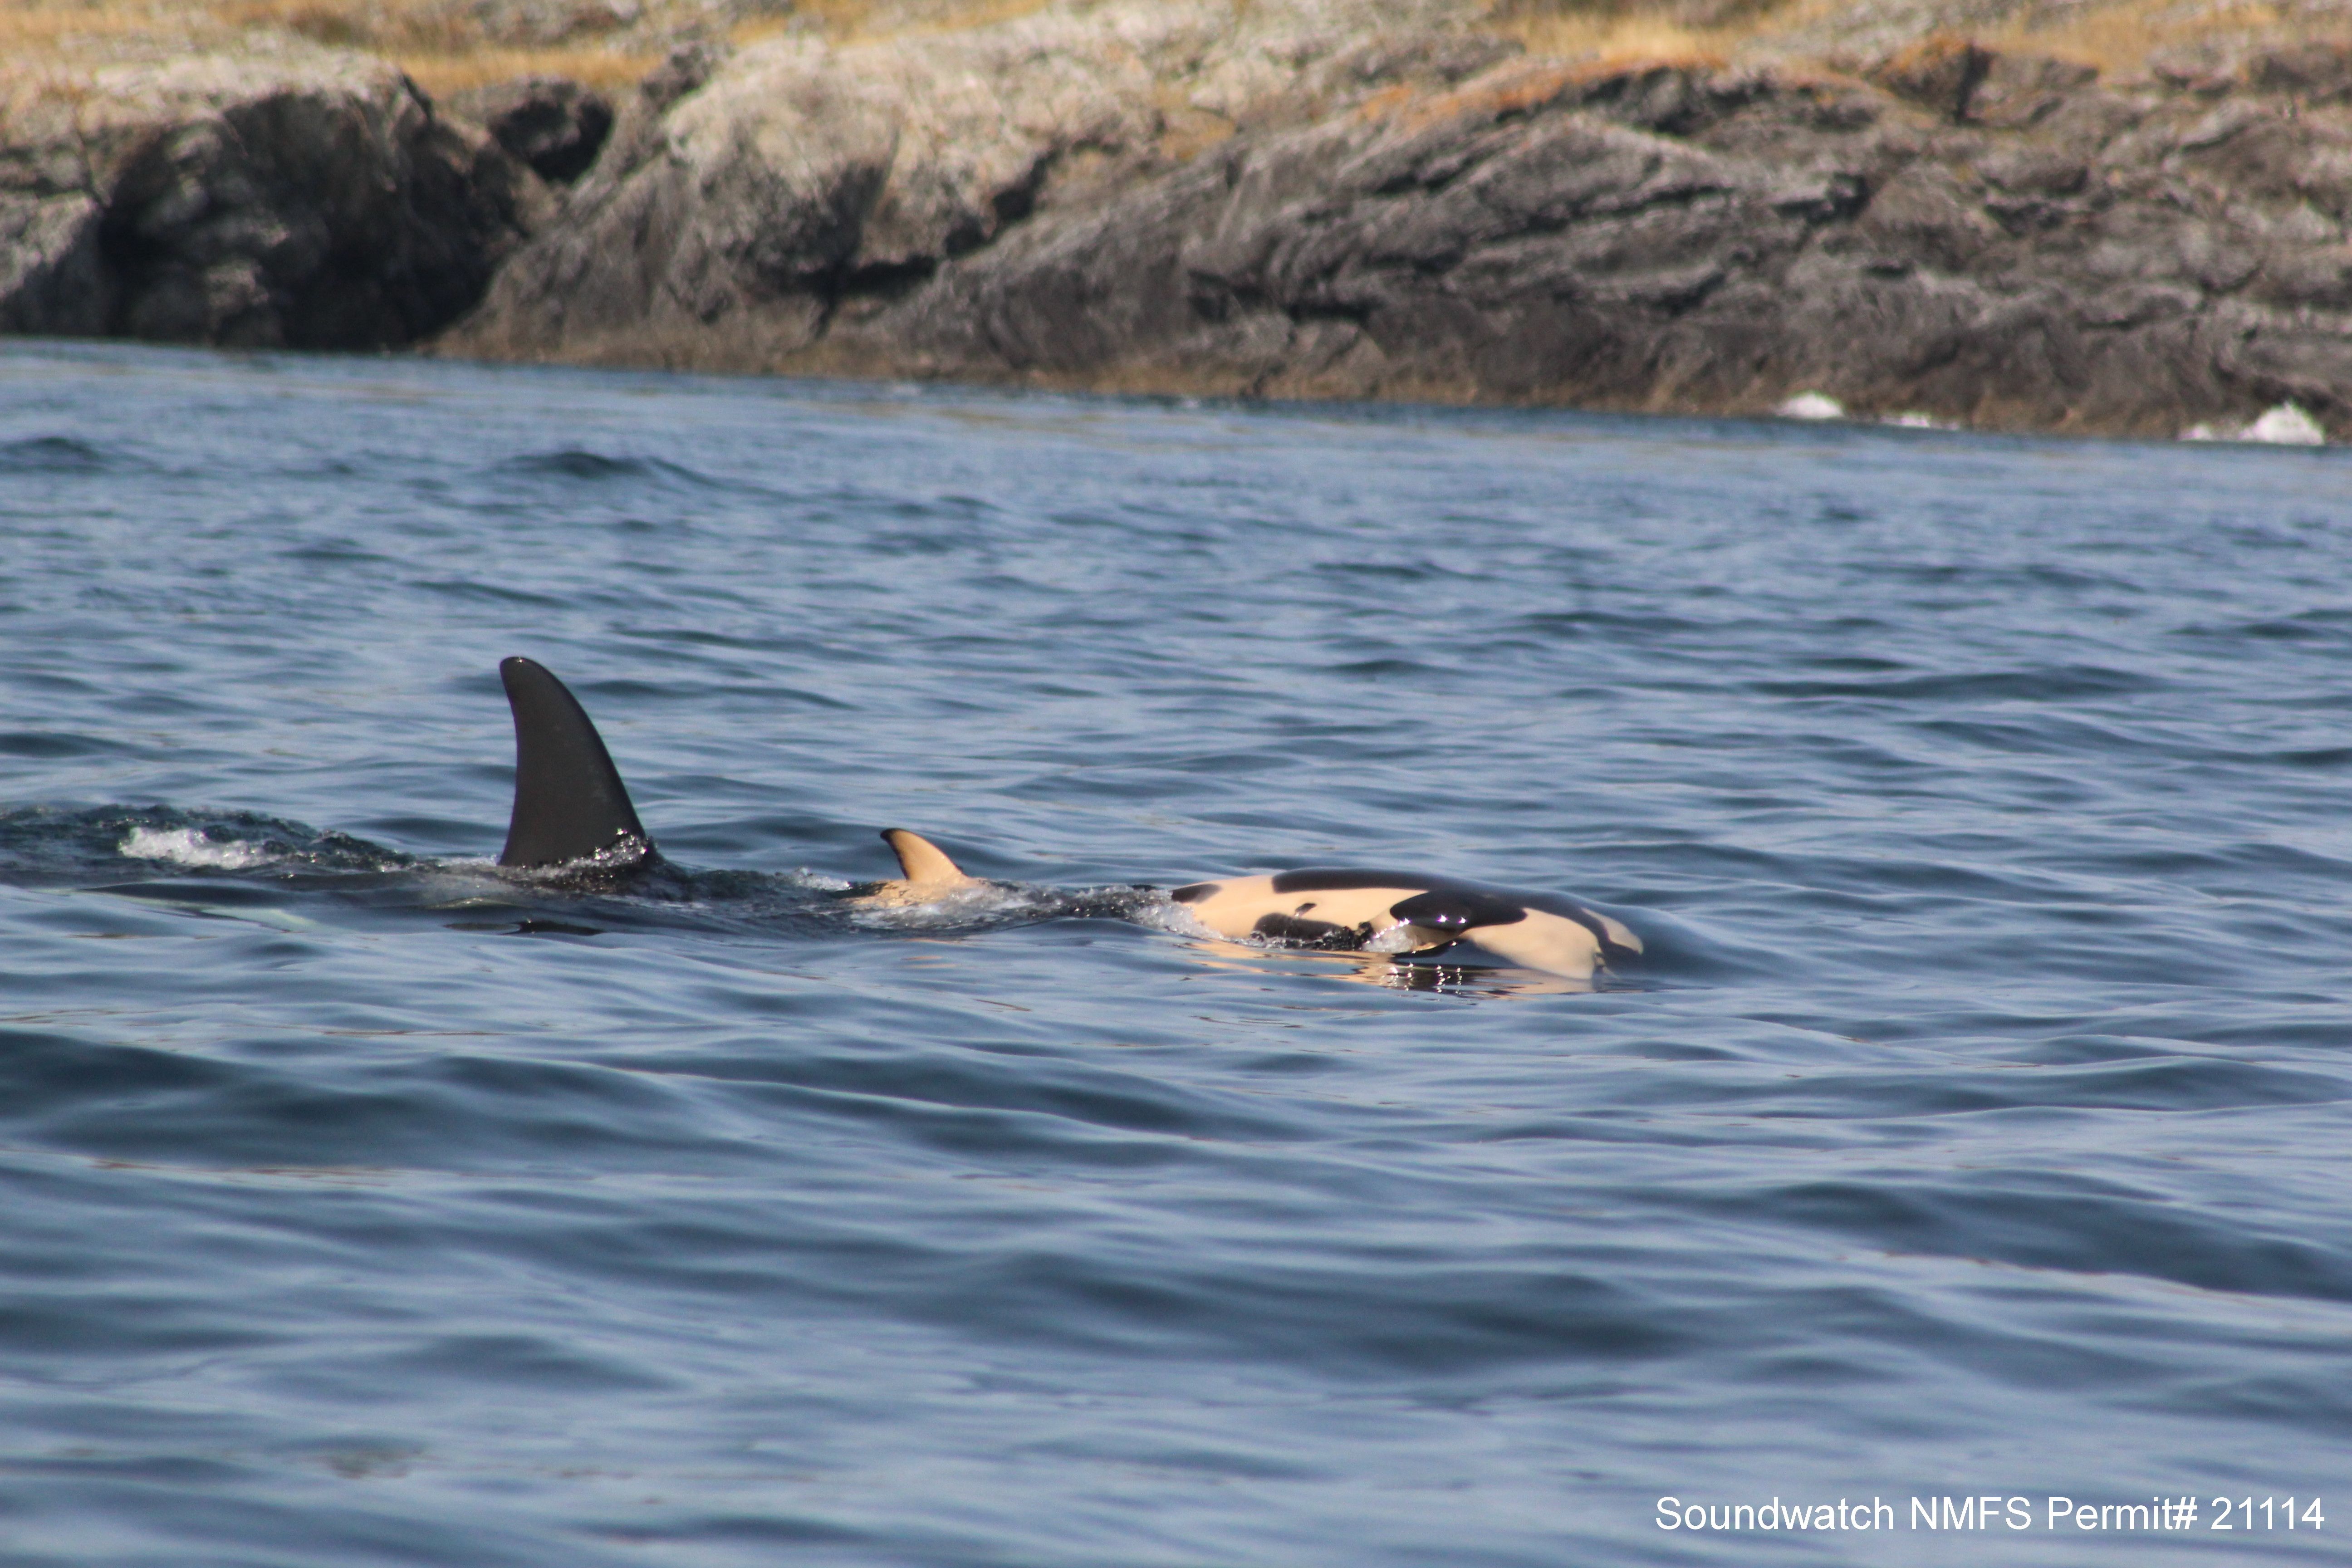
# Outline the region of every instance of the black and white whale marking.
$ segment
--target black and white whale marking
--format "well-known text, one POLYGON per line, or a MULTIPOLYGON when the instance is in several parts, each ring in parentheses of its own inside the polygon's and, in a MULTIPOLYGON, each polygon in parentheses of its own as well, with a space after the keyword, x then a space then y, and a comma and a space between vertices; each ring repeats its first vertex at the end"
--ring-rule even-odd
POLYGON ((1512 965, 1587 981, 1602 969, 1623 967, 1643 952, 1642 940, 1621 921, 1562 898, 1415 873, 1342 868, 1309 868, 1274 874, 1195 883, 1175 889, 1170 896, 1203 925, 1225 937, 1267 939, 1293 945, 1346 951, 1425 954, 1466 948, 1512 965))
MULTIPOLYGON (((1423 955, 1482 953, 1503 963, 1583 981, 1637 959, 1643 951, 1641 938, 1617 920, 1559 896, 1514 890, 1448 878, 1377 869, 1312 868, 1181 886, 1169 895, 1203 926, 1221 936, 1318 949, 1423 955)), ((660 864, 659 852, 640 821, 604 743, 583 709, 557 678, 530 659, 503 659, 499 670, 513 715, 517 752, 515 791, 508 837, 498 864, 524 870, 623 876, 660 864)), ((982 884, 929 840, 902 828, 882 832, 900 864, 901 877, 857 892, 851 901, 879 906, 919 905, 982 884)))

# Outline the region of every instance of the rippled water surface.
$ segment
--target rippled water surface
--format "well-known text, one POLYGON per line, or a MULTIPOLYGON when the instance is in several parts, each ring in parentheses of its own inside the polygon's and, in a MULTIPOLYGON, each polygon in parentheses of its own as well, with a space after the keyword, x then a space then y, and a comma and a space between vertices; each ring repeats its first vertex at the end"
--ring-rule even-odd
POLYGON ((16 344, 0 365, 0 1559, 13 1564, 675 1564, 1331 1565, 2334 1560, 2352 1529, 2352 464, 2344 453, 2176 448, 1556 415, 1196 407, 948 392, 16 344), (1522 975, 1204 942, 1139 885, 1349 860, 1407 866, 1599 900, 1653 939, 1654 966, 1590 994, 1522 975), (660 894, 564 892, 499 875, 513 752, 496 662, 520 652, 563 674, 593 713, 679 879, 660 894), (2030 1497, 2033 1531, 1739 1534, 1661 1529, 1655 1504, 1913 1497, 2030 1497), (2050 1531, 2043 1500, 2322 1496, 2326 1531, 2050 1531), (885 826, 920 828, 1005 890, 941 907, 861 913, 835 890, 887 875, 885 826))

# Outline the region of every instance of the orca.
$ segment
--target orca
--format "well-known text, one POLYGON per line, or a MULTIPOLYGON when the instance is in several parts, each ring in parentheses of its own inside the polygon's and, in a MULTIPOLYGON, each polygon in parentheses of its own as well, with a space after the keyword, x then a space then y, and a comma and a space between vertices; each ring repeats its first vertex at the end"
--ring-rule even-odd
MULTIPOLYGON (((1642 956, 1643 940, 1618 920, 1566 899, 1442 877, 1380 869, 1316 867, 1179 886, 1168 895, 1203 927, 1223 937, 1306 948, 1432 958, 1481 952, 1509 965, 1584 982, 1642 956)), ((646 871, 663 863, 598 732, 580 703, 554 675, 530 658, 510 656, 499 667, 514 721, 517 762, 509 837, 497 864, 514 869, 603 879, 646 871)), ((902 876, 854 892, 845 901, 872 906, 915 906, 987 883, 962 871, 944 851, 918 834, 893 826, 880 835, 898 858, 902 876)))
POLYGON ((982 888, 988 884, 963 872, 944 851, 921 836, 901 828, 888 828, 880 835, 899 861, 901 879, 885 882, 850 899, 850 902, 871 906, 903 906, 928 903, 963 889, 982 888))
POLYGON ((625 785, 597 731, 574 696, 552 673, 530 659, 512 656, 500 662, 499 672, 511 711, 516 741, 516 773, 509 834, 496 864, 517 869, 538 870, 583 866, 616 871, 652 867, 659 854, 635 811, 625 785))
POLYGON ((1221 936, 1337 951, 1462 957, 1471 949, 1510 965, 1587 982, 1604 970, 1625 968, 1643 953, 1642 939, 1620 921, 1557 895, 1516 890, 1446 877, 1381 869, 1313 867, 1271 874, 1192 883, 1174 889, 1169 896, 1201 923, 1221 936))
MULTIPOLYGON (((515 784, 507 842, 495 863, 507 868, 601 880, 650 870, 662 863, 658 849, 643 826, 604 742, 582 705, 558 678, 532 659, 517 656, 502 659, 499 669, 512 714, 516 746, 515 784)), ((902 878, 875 886, 849 901, 882 905, 919 904, 982 882, 963 873, 944 852, 917 834, 891 827, 881 834, 898 859, 902 878)))

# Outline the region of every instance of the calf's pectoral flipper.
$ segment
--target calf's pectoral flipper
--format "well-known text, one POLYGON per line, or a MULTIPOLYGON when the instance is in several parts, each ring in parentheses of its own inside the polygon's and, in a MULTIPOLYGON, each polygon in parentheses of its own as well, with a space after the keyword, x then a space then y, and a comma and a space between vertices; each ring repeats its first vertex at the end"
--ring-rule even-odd
POLYGON ((514 797, 508 838, 497 863, 517 868, 540 868, 594 858, 635 860, 652 858, 655 847, 639 820, 604 742, 582 706, 558 679, 533 660, 514 656, 500 662, 500 674, 513 715, 517 755, 514 797))

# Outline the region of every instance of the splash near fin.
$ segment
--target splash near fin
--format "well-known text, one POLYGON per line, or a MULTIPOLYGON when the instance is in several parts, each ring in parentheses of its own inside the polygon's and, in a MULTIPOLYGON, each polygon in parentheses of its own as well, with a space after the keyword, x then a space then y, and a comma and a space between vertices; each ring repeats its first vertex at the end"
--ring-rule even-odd
POLYGON ((500 674, 512 712, 517 752, 514 800, 508 838, 497 863, 520 868, 547 868, 623 851, 627 859, 652 855, 654 848, 633 807, 625 786, 597 731, 576 699, 550 671, 528 658, 512 657, 500 662, 500 674))
POLYGON ((919 835, 904 829, 884 829, 881 836, 898 856, 905 882, 925 888, 942 888, 968 884, 976 880, 961 870, 941 849, 919 835))

